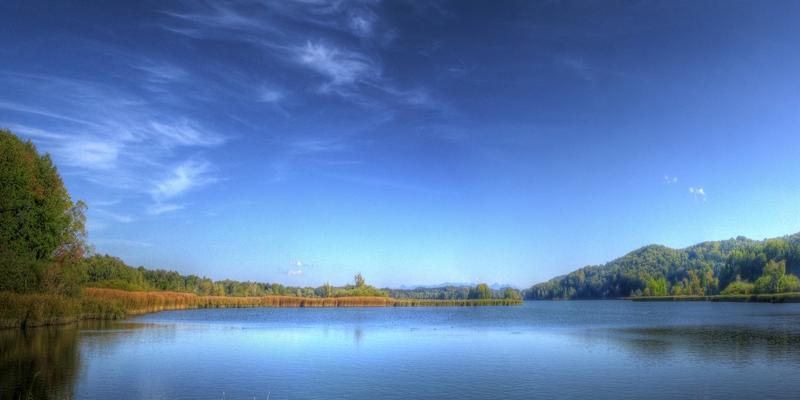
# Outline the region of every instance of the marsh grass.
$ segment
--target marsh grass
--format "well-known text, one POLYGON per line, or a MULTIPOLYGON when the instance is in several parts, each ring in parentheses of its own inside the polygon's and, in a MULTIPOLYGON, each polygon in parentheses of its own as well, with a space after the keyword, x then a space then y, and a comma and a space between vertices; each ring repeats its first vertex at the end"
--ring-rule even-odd
POLYGON ((10 328, 55 325, 90 319, 121 319, 128 315, 133 315, 170 310, 209 308, 295 307, 424 307, 447 306, 505 306, 522 304, 522 300, 512 299, 430 300, 408 299, 397 299, 373 296, 314 298, 309 297, 277 296, 240 297, 226 296, 200 296, 190 293, 158 291, 130 291, 102 288, 85 288, 81 297, 74 298, 50 294, 18 294, 7 292, 0 292, 0 328, 10 328))

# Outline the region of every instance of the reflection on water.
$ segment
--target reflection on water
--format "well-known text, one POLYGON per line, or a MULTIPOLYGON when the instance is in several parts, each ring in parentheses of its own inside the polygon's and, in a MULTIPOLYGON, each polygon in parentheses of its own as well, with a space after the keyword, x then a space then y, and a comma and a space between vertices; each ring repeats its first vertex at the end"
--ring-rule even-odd
POLYGON ((707 362, 715 361, 733 366, 739 366, 758 361, 800 363, 800 332, 786 329, 739 326, 667 326, 665 327, 644 327, 613 329, 601 332, 588 331, 581 334, 587 345, 604 341, 621 350, 629 352, 637 359, 652 361, 662 361, 684 356, 707 362))
POLYGON ((77 342, 78 329, 75 325, 57 328, 44 328, 23 330, 0 330, 0 399, 28 399, 71 398, 77 371, 79 370, 79 358, 77 342))
POLYGON ((145 330, 153 331, 164 326, 153 324, 130 323, 109 321, 88 321, 77 325, 73 324, 55 327, 45 327, 22 330, 14 329, 0 330, 0 399, 58 399, 73 398, 76 381, 80 373, 81 343, 91 344, 83 350, 90 355, 95 355, 110 351, 116 345, 123 344, 145 330), (80 340, 93 336, 97 340, 80 340))
POLYGON ((155 314, 123 322, 89 322, 78 326, 0 331, 0 399, 95 398, 221 398, 309 399, 314 398, 339 399, 368 398, 396 399, 477 398, 572 398, 615 399, 729 398, 742 397, 795 398, 800 382, 794 378, 800 366, 800 305, 636 304, 625 302, 556 302, 527 304, 521 307, 485 309, 425 308, 415 309, 246 310, 198 310, 155 314))

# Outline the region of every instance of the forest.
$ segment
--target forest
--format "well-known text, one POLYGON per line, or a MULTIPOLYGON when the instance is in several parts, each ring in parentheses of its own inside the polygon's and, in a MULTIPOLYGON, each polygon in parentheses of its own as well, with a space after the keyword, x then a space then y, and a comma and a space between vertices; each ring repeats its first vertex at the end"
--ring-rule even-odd
POLYGON ((646 246, 603 265, 588 266, 531 287, 522 292, 525 299, 587 299, 647 296, 697 296, 787 293, 800 291, 800 280, 796 277, 800 272, 800 232, 792 235, 761 241, 757 241, 741 237, 720 241, 708 241, 682 249, 674 249, 658 245, 646 246))

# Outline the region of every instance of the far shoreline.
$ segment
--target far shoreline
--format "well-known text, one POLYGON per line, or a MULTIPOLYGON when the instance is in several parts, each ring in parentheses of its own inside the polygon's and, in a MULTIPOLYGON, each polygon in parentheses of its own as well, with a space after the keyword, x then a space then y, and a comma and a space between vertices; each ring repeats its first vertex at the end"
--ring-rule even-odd
POLYGON ((256 296, 200 296, 193 293, 161 291, 128 291, 116 289, 98 288, 84 288, 83 297, 73 298, 48 294, 18 294, 0 291, 0 301, 5 309, 0 318, 0 329, 12 329, 62 325, 88 320, 120 320, 133 316, 163 311, 216 308, 322 308, 387 307, 467 307, 514 306, 524 304, 522 299, 497 298, 485 299, 401 299, 376 296, 321 297, 277 296, 279 295, 256 296))
POLYGON ((747 302, 770 303, 800 303, 800 293, 796 292, 790 292, 788 293, 760 294, 715 295, 670 296, 649 296, 627 297, 626 300, 630 300, 636 302, 658 302, 681 301, 698 301, 721 302, 747 302))

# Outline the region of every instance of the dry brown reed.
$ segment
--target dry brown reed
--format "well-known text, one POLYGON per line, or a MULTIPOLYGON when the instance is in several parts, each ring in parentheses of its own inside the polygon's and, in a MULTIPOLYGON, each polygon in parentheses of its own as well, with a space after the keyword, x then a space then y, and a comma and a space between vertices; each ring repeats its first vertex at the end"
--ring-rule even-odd
POLYGON ((73 298, 50 294, 18 294, 0 291, 0 328, 11 328, 61 324, 88 319, 119 319, 125 316, 170 310, 209 308, 291 307, 425 307, 448 306, 504 306, 521 304, 522 300, 502 299, 460 300, 399 299, 385 297, 341 297, 319 298, 284 296, 238 297, 228 296, 200 296, 191 293, 152 291, 130 291, 102 288, 85 288, 81 298, 73 298))

